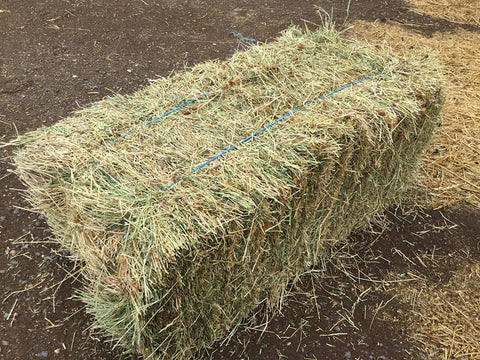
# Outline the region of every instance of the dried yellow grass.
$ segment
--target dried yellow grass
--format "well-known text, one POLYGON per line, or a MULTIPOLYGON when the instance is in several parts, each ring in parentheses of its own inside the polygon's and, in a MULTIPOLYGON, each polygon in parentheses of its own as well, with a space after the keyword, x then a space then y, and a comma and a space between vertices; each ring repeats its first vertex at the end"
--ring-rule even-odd
POLYGON ((403 284, 396 289, 400 301, 407 303, 413 308, 405 315, 413 325, 409 332, 409 337, 419 344, 420 351, 424 353, 425 358, 446 360, 453 359, 463 359, 476 360, 480 359, 480 299, 478 295, 480 291, 480 264, 470 264, 454 274, 448 283, 440 285, 422 280, 414 286, 403 284))
POLYGON ((461 30, 454 33, 437 33, 432 37, 426 37, 421 34, 396 24, 387 24, 356 22, 354 26, 355 36, 373 41, 384 40, 398 53, 403 54, 426 46, 437 52, 439 60, 443 65, 447 81, 445 93, 445 103, 442 111, 443 119, 442 129, 435 134, 430 150, 423 158, 415 200, 420 206, 428 208, 439 208, 465 202, 480 208, 480 61, 480 33, 461 30))
POLYGON ((467 24, 480 25, 480 1, 476 0, 408 0, 408 2, 416 8, 412 10, 421 14, 425 14, 452 21, 467 24))

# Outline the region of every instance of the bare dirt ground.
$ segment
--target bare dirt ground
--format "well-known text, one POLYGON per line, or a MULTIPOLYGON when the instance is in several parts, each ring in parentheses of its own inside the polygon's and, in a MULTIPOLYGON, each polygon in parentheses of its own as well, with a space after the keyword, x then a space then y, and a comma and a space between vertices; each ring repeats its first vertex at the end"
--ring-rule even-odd
MULTIPOLYGON (((291 23, 313 26, 319 22, 314 6, 323 7, 341 25, 347 16, 347 1, 311 0, 261 2, 257 0, 212 3, 205 0, 189 1, 119 0, 115 1, 57 0, 33 1, 1 0, 0 5, 0 141, 5 141, 19 133, 54 123, 80 107, 115 92, 129 93, 146 84, 149 79, 166 75, 179 68, 209 59, 229 57, 238 47, 238 41, 229 34, 233 29, 261 41, 273 38, 291 23)), ((423 217, 398 219, 391 215, 392 229, 375 235, 358 234, 335 256, 338 261, 326 263, 327 271, 324 275, 314 271, 292 289, 292 294, 281 313, 270 318, 267 326, 263 317, 236 333, 227 344, 217 344, 204 358, 225 359, 422 359, 416 344, 408 341, 409 320, 403 316, 409 305, 398 300, 392 290, 397 280, 387 280, 390 273, 405 274, 405 280, 418 278, 440 284, 447 282, 451 274, 466 262, 480 261, 480 223, 478 210, 462 209, 430 212, 423 217), (426 268, 415 258, 422 254, 444 257, 426 268)), ((66 273, 75 275, 75 268, 48 238, 50 234, 44 219, 23 209, 28 206, 22 198, 22 185, 10 171, 9 149, 0 149, 0 359, 122 359, 120 353, 88 330, 89 320, 80 302, 72 298, 83 281, 74 276, 65 280, 66 273)), ((412 12, 401 0, 352 0, 348 19, 376 20, 421 25, 427 36, 436 31, 451 31, 457 28, 478 31, 475 26, 455 23, 412 12)))

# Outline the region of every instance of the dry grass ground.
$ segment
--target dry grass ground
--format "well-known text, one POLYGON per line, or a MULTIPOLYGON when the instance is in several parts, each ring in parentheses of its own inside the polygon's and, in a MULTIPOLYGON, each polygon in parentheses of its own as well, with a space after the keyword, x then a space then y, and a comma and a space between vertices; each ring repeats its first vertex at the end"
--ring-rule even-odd
POLYGON ((443 18, 448 20, 467 24, 480 25, 480 2, 477 0, 407 0, 415 7, 415 11, 421 14, 427 14, 436 17, 443 18))
MULTIPOLYGON (((410 338, 419 344, 428 359, 480 359, 480 299, 478 295, 480 291, 480 263, 466 264, 454 273, 449 281, 445 284, 440 284, 424 279, 419 280, 415 285, 403 283, 396 288, 396 292, 401 300, 410 306, 411 310, 401 316, 411 324, 410 338)), ((461 258, 457 258, 458 262, 463 262, 461 258)), ((431 255, 422 254, 427 257, 431 255)), ((459 256, 460 252, 454 255, 459 256)))

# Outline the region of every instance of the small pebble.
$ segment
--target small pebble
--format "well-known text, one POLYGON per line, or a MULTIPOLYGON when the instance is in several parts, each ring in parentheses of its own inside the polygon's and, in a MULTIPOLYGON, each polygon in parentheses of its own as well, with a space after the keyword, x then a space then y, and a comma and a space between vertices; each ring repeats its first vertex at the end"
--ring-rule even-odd
POLYGON ((335 332, 341 332, 341 329, 338 325, 334 327, 335 332))
POLYGON ((8 346, 9 344, 9 342, 5 340, 2 340, 1 343, 3 346, 8 346))
POLYGON ((11 259, 9 263, 14 266, 17 266, 18 265, 18 261, 14 259, 11 259))
POLYGON ((352 358, 351 357, 351 352, 349 351, 348 350, 345 354, 345 358, 348 359, 352 358))
POLYGON ((48 356, 48 352, 47 351, 43 351, 34 355, 37 357, 42 358, 46 358, 48 356))
POLYGON ((13 214, 18 215, 20 212, 18 208, 14 208, 13 213, 13 214))

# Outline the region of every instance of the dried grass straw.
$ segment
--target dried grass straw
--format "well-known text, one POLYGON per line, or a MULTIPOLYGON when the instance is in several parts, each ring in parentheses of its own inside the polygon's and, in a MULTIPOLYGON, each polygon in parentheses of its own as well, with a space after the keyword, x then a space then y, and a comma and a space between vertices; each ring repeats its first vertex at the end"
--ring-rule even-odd
POLYGON ((408 0, 409 3, 415 7, 410 10, 421 14, 425 14, 455 22, 480 26, 480 1, 476 0, 408 0))
POLYGON ((327 244, 344 238, 353 230, 366 225, 370 219, 391 204, 412 177, 418 159, 436 127, 441 104, 441 77, 435 56, 418 49, 397 59, 387 49, 353 41, 341 41, 338 33, 329 25, 314 32, 303 33, 295 27, 285 31, 278 41, 239 52, 226 62, 208 62, 160 80, 129 96, 116 95, 99 102, 50 127, 27 133, 10 143, 19 146, 15 158, 16 172, 28 187, 28 193, 35 210, 44 214, 57 239, 82 265, 88 284, 81 294, 98 327, 108 333, 125 349, 142 353, 148 358, 186 359, 203 346, 210 345, 262 303, 274 308, 281 303, 287 285, 326 253, 327 244), (312 106, 265 133, 167 191, 161 188, 213 155, 294 108, 373 72, 378 76, 312 106), (105 143, 208 89, 223 85, 224 89, 106 148, 105 143))
POLYGON ((459 30, 454 33, 437 33, 430 38, 396 24, 385 24, 357 22, 349 36, 355 35, 359 39, 377 42, 381 39, 387 42, 400 57, 409 52, 427 48, 437 53, 447 78, 445 93, 445 102, 442 112, 442 129, 435 134, 431 147, 422 160, 418 186, 413 197, 418 205, 424 208, 438 208, 467 203, 480 209, 480 62, 480 33, 459 30))
POLYGON ((408 304, 411 310, 402 315, 412 325, 409 331, 409 337, 418 344, 420 352, 428 359, 467 359, 476 360, 480 359, 480 299, 478 295, 480 291, 480 265, 478 263, 468 265, 456 271, 448 282, 441 284, 433 283, 426 280, 421 280, 413 286, 405 284, 401 284, 394 289, 399 296, 397 299, 408 304))

